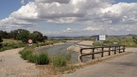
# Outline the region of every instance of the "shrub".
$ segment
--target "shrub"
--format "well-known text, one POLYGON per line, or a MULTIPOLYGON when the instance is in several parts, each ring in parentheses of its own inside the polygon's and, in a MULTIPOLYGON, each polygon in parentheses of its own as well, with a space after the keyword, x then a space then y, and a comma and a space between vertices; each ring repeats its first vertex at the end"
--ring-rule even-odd
POLYGON ((46 64, 50 63, 49 62, 49 58, 47 53, 40 53, 37 57, 37 62, 36 63, 41 65, 46 64))
POLYGON ((111 44, 113 43, 109 40, 104 40, 103 43, 106 44, 111 44))
POLYGON ((65 66, 67 61, 65 57, 61 55, 59 55, 54 57, 53 56, 52 62, 54 67, 56 67, 65 66))
POLYGON ((0 42, 0 48, 2 48, 2 44, 0 42))
POLYGON ((32 51, 34 50, 27 48, 19 52, 21 54, 21 58, 25 59, 23 60, 28 60, 30 62, 35 63, 41 65, 50 63, 49 62, 49 57, 47 53, 33 54, 32 51))
POLYGON ((2 51, 10 49, 11 48, 6 47, 2 47, 1 49, 0 47, 0 52, 2 52, 2 51))
POLYGON ((38 56, 35 54, 29 54, 27 57, 28 61, 34 63, 38 62, 37 61, 38 56))
POLYGON ((133 36, 132 38, 134 43, 137 44, 137 38, 133 36))
POLYGON ((17 48, 25 46, 25 44, 21 43, 17 42, 19 43, 12 42, 6 43, 8 42, 6 42, 2 43, 2 45, 0 51, 2 51, 10 49, 17 48))
POLYGON ((68 41, 65 40, 60 41, 64 43, 68 41))
POLYGON ((3 42, 1 35, 0 37, 0 43, 3 42))
POLYGON ((69 54, 65 54, 64 56, 68 62, 69 60, 70 62, 71 57, 71 53, 67 53, 69 54))
POLYGON ((93 45, 96 46, 101 46, 100 42, 94 42, 93 45))
POLYGON ((22 59, 27 60, 28 59, 28 55, 32 54, 32 51, 26 50, 22 50, 21 52, 20 50, 21 58, 24 58, 22 59))

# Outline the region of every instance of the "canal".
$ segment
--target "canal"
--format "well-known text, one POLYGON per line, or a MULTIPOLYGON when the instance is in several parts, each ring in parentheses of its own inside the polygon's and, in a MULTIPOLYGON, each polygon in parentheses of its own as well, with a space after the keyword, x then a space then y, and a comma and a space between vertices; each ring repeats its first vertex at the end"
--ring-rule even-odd
MULTIPOLYGON (((68 51, 67 48, 72 45, 76 43, 77 42, 67 42, 67 43, 59 45, 51 46, 53 47, 45 48, 38 51, 41 52, 46 52, 47 53, 51 56, 53 56, 63 54, 71 54, 71 61, 74 62, 78 62, 78 54, 76 52, 72 51, 68 51)), ((86 61, 88 59, 84 58, 82 59, 86 61)))

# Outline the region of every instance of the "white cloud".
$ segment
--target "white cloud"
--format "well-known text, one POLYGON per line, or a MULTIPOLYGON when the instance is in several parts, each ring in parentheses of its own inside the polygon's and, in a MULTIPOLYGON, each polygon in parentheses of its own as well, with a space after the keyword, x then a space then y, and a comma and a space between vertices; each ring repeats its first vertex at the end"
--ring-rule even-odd
POLYGON ((82 3, 86 3, 87 0, 71 0, 70 3, 74 4, 72 5, 77 5, 82 3))
POLYGON ((88 27, 83 30, 91 30, 92 31, 97 30, 101 30, 97 27, 93 28, 95 27, 88 27))
POLYGON ((35 0, 35 2, 42 3, 51 3, 55 2, 62 3, 69 3, 70 0, 35 0))
POLYGON ((13 17, 17 19, 25 19, 23 20, 28 19, 37 19, 37 14, 38 16, 37 12, 38 13, 37 9, 38 11, 37 7, 34 2, 31 2, 26 5, 21 7, 19 10, 12 13, 11 13, 10 17, 13 17))
MULTIPOLYGON (((34 2, 32 2, 32 1, 23 6, 18 10, 12 13, 7 18, 0 20, 0 28, 2 29, 15 28, 27 28, 31 26, 35 26, 34 27, 40 23, 46 23, 59 24, 63 24, 65 27, 65 24, 74 25, 81 25, 86 26, 82 29, 81 30, 78 26, 77 28, 79 29, 73 29, 73 26, 70 27, 65 30, 62 30, 62 36, 63 34, 63 32, 68 33, 74 32, 78 34, 78 33, 86 35, 84 34, 90 32, 93 34, 98 33, 102 33, 102 32, 110 34, 116 34, 122 30, 121 35, 122 33, 135 32, 137 29, 135 28, 137 24, 137 3, 119 3, 115 4, 111 3, 115 0, 34 0, 34 2), (129 28, 126 27, 128 26, 129 28)), ((24 0, 21 0, 21 3, 24 4, 24 0)), ((40 31, 41 29, 44 33, 44 29, 41 28, 40 31)), ((61 31, 57 33, 60 34, 61 32, 61 31)), ((51 32, 45 31, 49 33, 51 32)))
POLYGON ((21 0, 21 4, 24 5, 25 4, 24 0, 21 0))
POLYGON ((71 32, 73 30, 70 28, 65 29, 67 30, 62 30, 65 32, 71 32))
POLYGON ((135 8, 137 5, 137 3, 117 3, 119 4, 115 4, 110 7, 102 9, 101 12, 110 16, 111 15, 119 16, 124 15, 130 15, 137 14, 137 8, 135 8))

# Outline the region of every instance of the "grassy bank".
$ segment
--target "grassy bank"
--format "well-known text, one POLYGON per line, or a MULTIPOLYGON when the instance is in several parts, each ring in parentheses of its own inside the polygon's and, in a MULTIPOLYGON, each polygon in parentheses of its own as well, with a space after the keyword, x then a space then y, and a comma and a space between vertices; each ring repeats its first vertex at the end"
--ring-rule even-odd
POLYGON ((49 53, 35 53, 35 51, 33 47, 25 47, 25 49, 19 52, 21 54, 21 58, 25 59, 23 60, 28 60, 30 62, 35 63, 39 65, 42 65, 52 63, 52 64, 54 67, 65 66, 68 60, 69 61, 71 57, 71 54, 66 54, 68 55, 64 54, 58 55, 51 57, 47 54, 49 53))
MULTIPOLYGON (((3 39, 3 43, 2 41, 0 48, 0 52, 2 52, 2 51, 16 48, 24 47, 28 46, 28 43, 23 43, 22 41, 11 39, 3 39)), ((52 45, 56 43, 63 42, 67 42, 64 40, 45 40, 47 41, 43 42, 34 43, 32 47, 34 48, 37 47, 41 46, 52 45)))
POLYGON ((0 49, 0 52, 6 50, 17 48, 23 47, 27 45, 25 44, 20 41, 15 40, 11 39, 3 39, 2 45, 0 49))
POLYGON ((28 60, 30 62, 35 63, 41 65, 48 64, 49 62, 49 57, 47 53, 45 53, 35 54, 33 49, 29 48, 25 48, 25 49, 19 52, 21 54, 21 58, 25 59, 23 60, 28 60))
MULTIPOLYGON (((107 38, 107 39, 103 41, 103 45, 111 45, 117 43, 115 44, 124 45, 127 47, 137 47, 137 44, 135 43, 133 38, 131 37, 127 38, 107 38)), ((98 41, 94 41, 93 45, 96 46, 101 46, 100 42, 98 41)))

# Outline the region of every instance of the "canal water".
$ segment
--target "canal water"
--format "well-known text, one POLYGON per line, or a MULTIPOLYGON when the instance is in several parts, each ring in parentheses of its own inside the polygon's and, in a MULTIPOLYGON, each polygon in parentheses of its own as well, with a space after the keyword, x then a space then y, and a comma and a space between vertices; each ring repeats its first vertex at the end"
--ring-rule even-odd
MULTIPOLYGON (((63 54, 71 54, 71 61, 74 62, 78 62, 78 54, 75 52, 71 51, 67 51, 67 48, 75 43, 76 42, 69 42, 61 45, 57 45, 47 48, 40 50, 40 52, 46 52, 51 56, 63 54)), ((88 60, 86 59, 88 58, 83 58, 84 61, 88 60)))

